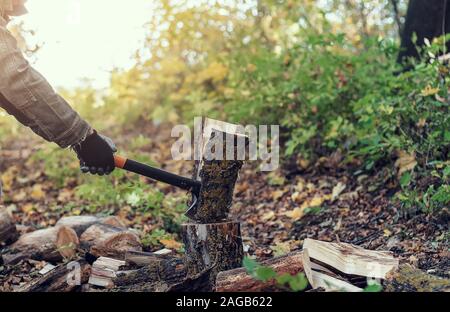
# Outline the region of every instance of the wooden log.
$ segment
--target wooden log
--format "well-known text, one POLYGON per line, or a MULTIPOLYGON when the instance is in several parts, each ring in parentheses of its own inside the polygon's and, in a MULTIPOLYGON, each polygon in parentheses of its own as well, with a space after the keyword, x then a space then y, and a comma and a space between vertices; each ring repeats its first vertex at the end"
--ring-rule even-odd
POLYGON ((182 235, 185 246, 185 264, 189 275, 196 275, 212 268, 211 276, 213 280, 218 272, 235 268, 240 267, 243 259, 243 247, 239 222, 223 222, 225 223, 202 224, 197 224, 191 223, 182 225, 182 235))
POLYGON ((145 266, 137 270, 124 272, 117 272, 117 277, 113 279, 115 287, 110 291, 125 292, 159 292, 168 291, 171 285, 174 285, 180 283, 186 279, 186 271, 182 259, 176 258, 169 258, 167 259, 163 259, 158 263, 145 266))
POLYGON ((163 248, 164 253, 153 252, 127 251, 125 257, 126 264, 129 266, 134 266, 141 267, 151 265, 159 265, 160 262, 165 259, 168 259, 168 256, 173 252, 163 248), (170 252, 171 253, 167 253, 166 250, 170 252))
POLYGON ((95 224, 90 227, 81 235, 80 240, 81 247, 97 257, 101 257, 101 256, 114 258, 123 260, 127 251, 142 251, 142 245, 138 236, 132 231, 126 229, 120 228, 105 224, 95 224))
POLYGON ((2 207, 0 207, 0 245, 5 244, 7 245, 13 243, 19 236, 15 225, 12 219, 6 210, 2 207))
POLYGON ((200 181, 202 185, 200 191, 196 207, 196 212, 190 218, 200 223, 212 223, 227 220, 232 203, 235 184, 245 156, 245 149, 248 143, 248 138, 242 133, 238 132, 238 126, 218 121, 207 119, 204 124, 203 129, 203 134, 199 143, 201 150, 200 161, 196 162, 193 175, 193 179, 200 181))
POLYGON ((410 265, 402 264, 399 268, 388 273, 386 280, 383 281, 383 287, 385 292, 450 292, 450 279, 442 278, 428 274, 410 265))
POLYGON ((93 216, 69 216, 62 218, 57 222, 55 226, 66 226, 74 229, 78 236, 80 236, 91 226, 95 224, 106 224, 121 228, 127 228, 120 219, 114 216, 104 217, 104 218, 93 216))
POLYGON ((29 233, 23 235, 2 254, 2 257, 5 264, 15 264, 24 259, 42 260, 52 262, 58 262, 63 259, 63 255, 67 255, 68 252, 73 253, 73 251, 69 251, 77 248, 79 243, 76 233, 70 228, 62 226, 61 226, 39 230, 29 233))
MULTIPOLYGON (((244 267, 235 269, 218 273, 215 283, 215 291, 220 292, 252 292, 271 291, 276 290, 276 283, 273 279, 266 282, 259 281, 255 279, 249 274, 244 267)), ((261 264, 272 268, 279 275, 287 273, 288 274, 295 275, 303 271, 303 255, 301 251, 297 252, 294 252, 287 255, 278 257, 262 262, 261 264)))
POLYGON ((81 289, 81 285, 87 283, 90 275, 90 265, 85 261, 80 259, 74 265, 68 264, 62 264, 45 274, 40 278, 24 286, 19 289, 20 292, 72 292, 81 289))

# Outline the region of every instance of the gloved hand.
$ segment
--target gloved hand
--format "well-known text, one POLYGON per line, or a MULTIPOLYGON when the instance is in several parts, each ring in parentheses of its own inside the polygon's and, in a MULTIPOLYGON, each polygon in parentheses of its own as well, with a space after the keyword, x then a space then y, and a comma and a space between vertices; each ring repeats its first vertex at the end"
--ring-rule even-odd
POLYGON ((114 158, 114 154, 117 150, 115 145, 111 139, 99 134, 94 130, 93 134, 89 135, 84 141, 74 146, 73 149, 77 155, 77 156, 80 161, 80 169, 85 173, 90 172, 91 174, 106 175, 110 174, 115 169, 114 158))

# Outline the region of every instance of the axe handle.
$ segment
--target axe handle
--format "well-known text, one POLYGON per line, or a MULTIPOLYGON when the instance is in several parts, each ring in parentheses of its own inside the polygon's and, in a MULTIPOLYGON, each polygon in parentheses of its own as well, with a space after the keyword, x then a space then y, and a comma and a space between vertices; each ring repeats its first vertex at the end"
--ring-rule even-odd
POLYGON ((198 181, 174 174, 161 169, 155 168, 151 166, 123 157, 124 156, 115 155, 114 158, 116 168, 120 168, 149 178, 174 186, 178 187, 182 189, 191 191, 195 193, 198 193, 200 189, 201 183, 198 181))

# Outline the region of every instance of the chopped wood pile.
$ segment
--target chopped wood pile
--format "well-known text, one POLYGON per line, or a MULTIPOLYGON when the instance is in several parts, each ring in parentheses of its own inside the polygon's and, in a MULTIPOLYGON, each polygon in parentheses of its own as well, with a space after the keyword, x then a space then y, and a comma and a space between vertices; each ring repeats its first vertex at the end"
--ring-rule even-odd
MULTIPOLYGON (((156 291, 160 292, 179 291, 200 291, 211 290, 219 292, 238 291, 281 291, 273 278, 264 282, 254 278, 245 268, 239 267, 229 270, 218 270, 214 266, 204 267, 200 272, 190 273, 187 261, 168 248, 155 252, 143 252, 138 234, 128 229, 115 217, 103 218, 88 216, 64 217, 53 227, 23 234, 11 242, 1 250, 1 261, 6 265, 14 265, 25 259, 32 259, 46 262, 39 272, 40 276, 14 290, 26 292, 65 292, 82 291, 87 292, 110 291, 156 291)), ((278 275, 286 274, 294 275, 303 272, 309 281, 308 290, 361 292, 373 279, 381 281, 385 291, 450 291, 449 280, 431 276, 408 265, 401 265, 389 252, 365 250, 357 246, 343 243, 330 243, 308 239, 303 242, 303 249, 262 262, 261 265, 272 268, 278 275)))

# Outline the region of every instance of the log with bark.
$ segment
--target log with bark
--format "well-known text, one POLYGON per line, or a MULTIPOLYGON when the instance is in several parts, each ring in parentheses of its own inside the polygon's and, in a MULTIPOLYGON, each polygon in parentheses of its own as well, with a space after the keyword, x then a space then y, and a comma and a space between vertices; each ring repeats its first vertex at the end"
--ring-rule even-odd
POLYGON ((399 268, 388 273, 386 278, 383 282, 384 291, 391 292, 450 292, 450 279, 442 278, 428 274, 408 264, 401 264, 399 268))
POLYGON ((87 283, 90 273, 91 266, 86 261, 79 259, 78 261, 60 265, 46 273, 40 278, 20 288, 19 291, 24 292, 71 292, 79 290, 83 284, 87 283))
POLYGON ((131 292, 164 292, 169 290, 171 286, 183 282, 186 277, 186 271, 182 259, 176 258, 170 258, 166 259, 163 259, 156 264, 147 265, 137 270, 122 272, 117 272, 117 277, 112 280, 115 286, 111 291, 118 292, 124 291, 131 292))
POLYGON ((95 224, 91 226, 81 235, 80 240, 81 247, 89 252, 96 257, 101 257, 101 256, 124 260, 127 251, 142 251, 142 245, 137 234, 133 231, 106 224, 95 224))
POLYGON ((125 255, 125 259, 127 266, 143 267, 144 266, 159 265, 162 260, 168 259, 170 254, 172 254, 172 250, 164 249, 156 252, 127 251, 125 255))
MULTIPOLYGON (((253 292, 272 291, 277 289, 276 281, 272 280, 264 282, 257 280, 249 274, 245 268, 238 268, 232 270, 221 272, 217 275, 215 286, 215 291, 220 292, 253 292)), ((279 275, 287 273, 291 275, 295 275, 303 271, 303 253, 299 250, 298 252, 294 252, 262 262, 261 265, 270 267, 279 275)))
POLYGON ((186 268, 189 275, 196 275, 212 267, 212 277, 219 272, 235 268, 241 266, 243 257, 243 248, 239 222, 222 222, 224 223, 201 224, 191 223, 182 225, 182 235, 186 253, 185 260, 186 268))
POLYGON ((15 225, 11 217, 8 213, 5 208, 1 207, 0 208, 0 248, 2 244, 6 244, 7 245, 13 243, 18 237, 19 236, 15 225))
POLYGON ((200 223, 210 223, 219 222, 227 219, 232 203, 235 184, 245 156, 245 151, 248 144, 248 139, 243 130, 236 125, 210 119, 206 119, 203 124, 203 133, 198 143, 200 147, 199 161, 196 161, 193 175, 193 179, 201 182, 200 194, 196 206, 196 212, 192 219, 200 223))
POLYGON ((40 230, 22 235, 17 241, 2 252, 2 259, 5 264, 15 264, 24 259, 42 260, 52 262, 59 262, 66 256, 73 256, 74 252, 77 248, 79 244, 78 237, 73 229, 63 226, 49 228, 40 230))

